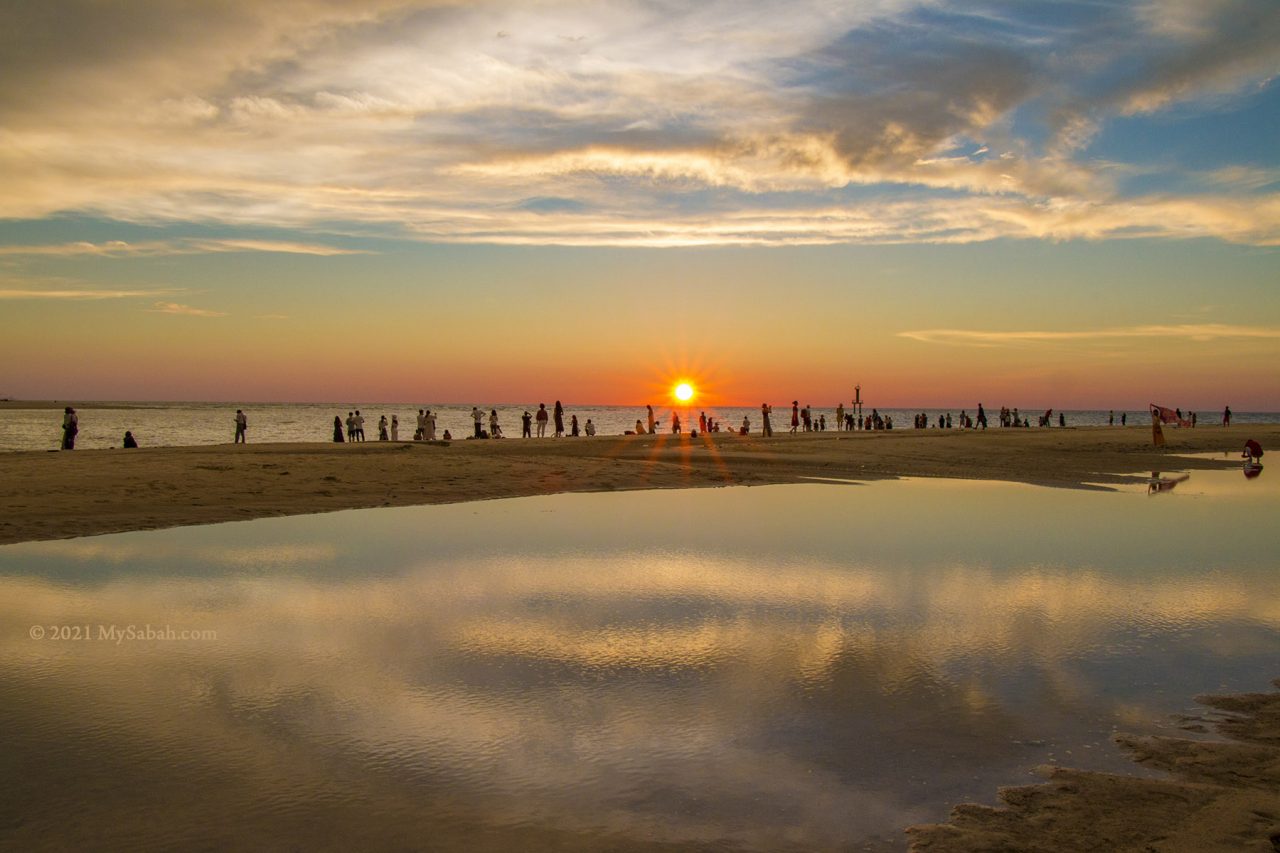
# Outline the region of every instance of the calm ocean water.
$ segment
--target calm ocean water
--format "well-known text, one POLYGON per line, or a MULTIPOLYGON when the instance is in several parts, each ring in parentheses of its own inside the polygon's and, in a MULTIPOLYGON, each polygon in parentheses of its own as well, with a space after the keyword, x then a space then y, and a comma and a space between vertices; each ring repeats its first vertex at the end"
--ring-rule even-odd
MULTIPOLYGON (((429 408, 438 414, 437 435, 441 437, 447 428, 458 440, 472 434, 471 405, 424 403, 293 404, 161 403, 106 402, 75 404, 80 421, 77 449, 120 447, 124 431, 131 430, 141 447, 225 444, 233 440, 235 410, 243 407, 249 419, 248 439, 253 443, 330 441, 335 414, 345 419, 347 412, 358 408, 366 418, 365 431, 367 440, 377 440, 377 422, 382 415, 400 417, 400 440, 412 440, 418 408, 429 408)), ((0 409, 0 451, 55 450, 60 444, 62 412, 56 409, 0 409)), ((577 415, 582 426, 591 418, 599 435, 617 435, 633 428, 637 419, 646 419, 644 406, 582 406, 566 405, 566 431, 571 415, 577 415)), ((760 430, 759 407, 707 409, 706 414, 721 421, 725 429, 739 428, 745 415, 754 433, 760 430)), ((950 414, 958 427, 961 409, 882 409, 881 414, 892 418, 896 429, 910 429, 913 417, 923 411, 936 426, 939 415, 950 414)), ((536 413, 537 404, 485 404, 485 411, 496 407, 505 436, 519 438, 521 415, 526 409, 536 413)), ((1065 411, 1067 426, 1106 426, 1109 420, 1107 410, 1065 411)), ((1280 422, 1280 413, 1233 412, 1233 424, 1280 422)), ((790 406, 775 405, 772 419, 775 433, 789 429, 790 406)), ((661 432, 670 432, 672 411, 669 407, 655 407, 661 432)), ((678 410, 686 431, 697 423, 701 408, 678 410)), ((1220 424, 1220 412, 1202 412, 1198 423, 1205 427, 1220 424)), ((1147 424, 1145 411, 1128 411, 1129 426, 1147 424)), ((835 428, 833 408, 813 410, 814 416, 825 414, 829 431, 835 428)), ((987 410, 993 423, 999 406, 987 410)), ((1041 410, 1025 410, 1020 414, 1038 416, 1041 410)), ((1117 410, 1114 415, 1118 426, 1122 411, 1117 410)), ((977 409, 965 409, 972 418, 977 409)))

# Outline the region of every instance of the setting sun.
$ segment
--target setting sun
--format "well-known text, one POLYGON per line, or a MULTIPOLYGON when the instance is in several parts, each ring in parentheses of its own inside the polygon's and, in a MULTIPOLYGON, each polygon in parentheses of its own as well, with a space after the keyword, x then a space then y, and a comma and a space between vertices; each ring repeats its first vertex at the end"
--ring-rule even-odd
POLYGON ((688 383, 679 383, 674 390, 674 394, 677 399, 683 402, 688 402, 694 395, 694 388, 688 383))

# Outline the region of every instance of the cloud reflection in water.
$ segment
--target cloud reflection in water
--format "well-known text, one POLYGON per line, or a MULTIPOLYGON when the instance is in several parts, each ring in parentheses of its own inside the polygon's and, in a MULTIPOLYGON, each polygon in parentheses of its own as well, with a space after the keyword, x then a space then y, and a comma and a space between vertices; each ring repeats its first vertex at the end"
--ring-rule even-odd
POLYGON ((955 799, 990 799, 995 786, 1025 780, 1027 769, 1048 760, 1107 769, 1126 766, 1105 741, 1114 726, 1149 729, 1199 690, 1259 687, 1280 650, 1280 590, 1273 567, 1277 535, 1258 526, 1237 536, 1242 514, 1267 512, 1275 503, 1252 496, 1145 498, 1004 485, 915 482, 856 487, 824 485, 556 497, 470 505, 354 512, 0 548, 0 724, 13 736, 0 813, 0 838, 12 843, 193 844, 420 846, 426 837, 443 847, 653 848, 668 844, 772 849, 831 847, 875 837, 900 848, 903 825, 941 818, 955 799), (27 625, 144 625, 217 630, 217 640, 131 643, 32 641, 27 625))

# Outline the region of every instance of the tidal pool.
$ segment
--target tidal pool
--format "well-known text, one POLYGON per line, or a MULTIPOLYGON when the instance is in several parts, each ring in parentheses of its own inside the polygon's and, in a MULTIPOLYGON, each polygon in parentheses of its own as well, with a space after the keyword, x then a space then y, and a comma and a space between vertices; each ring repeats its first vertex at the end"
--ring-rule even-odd
POLYGON ((1182 734, 1173 719, 1200 692, 1259 690, 1280 673, 1280 476, 1247 481, 1237 471, 1197 472, 1171 492, 1057 490, 1010 484, 928 480, 556 496, 437 507, 367 510, 0 547, 0 849, 181 849, 720 850, 905 849, 904 826, 944 819, 955 801, 994 802, 997 786, 1035 781, 1031 768, 1047 763, 1140 773, 1108 740, 1115 730, 1182 734))

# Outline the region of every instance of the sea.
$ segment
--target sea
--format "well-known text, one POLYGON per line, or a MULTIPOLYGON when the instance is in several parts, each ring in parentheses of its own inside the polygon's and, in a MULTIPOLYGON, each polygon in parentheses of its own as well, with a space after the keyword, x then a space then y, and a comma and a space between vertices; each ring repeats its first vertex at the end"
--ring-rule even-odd
MULTIPOLYGON (((78 449, 120 448, 125 430, 132 432, 140 447, 211 445, 233 442, 236 409, 243 409, 248 419, 247 439, 250 443, 331 442, 335 415, 345 421, 348 412, 359 410, 365 419, 366 440, 377 441, 379 417, 399 417, 399 441, 413 440, 418 409, 429 409, 437 414, 437 438, 448 430, 453 438, 462 440, 473 433, 472 405, 443 403, 236 403, 214 402, 71 402, 79 417, 78 449)), ((42 408, 0 408, 0 452, 54 450, 60 446, 63 411, 46 406, 42 408)), ((647 419, 645 406, 565 405, 566 433, 575 414, 584 433, 588 419, 595 425, 597 435, 621 435, 647 419)), ((660 432, 670 432, 673 413, 679 415, 685 432, 696 426, 701 412, 721 423, 723 430, 738 430, 746 417, 753 433, 760 433, 761 416, 759 407, 689 408, 654 407, 660 432)), ((1117 428, 1124 413, 1129 427, 1149 425, 1149 414, 1144 410, 1064 410, 1066 427, 1107 427, 1113 414, 1117 428)), ((880 415, 891 418, 895 429, 911 429, 914 416, 924 413, 932 429, 938 428, 939 417, 951 416, 954 427, 958 429, 962 412, 973 418, 977 409, 923 407, 878 409, 880 415)), ((538 403, 484 404, 484 412, 496 408, 504 437, 519 438, 523 412, 537 412, 538 403)), ((1280 412, 1232 412, 1233 424, 1280 422, 1280 412)), ((789 430, 790 406, 775 406, 771 419, 776 434, 789 430)), ((833 408, 812 409, 814 419, 825 415, 828 432, 836 428, 833 408)), ((1221 424, 1221 412, 1201 412, 1197 425, 1210 426, 1221 424)), ((1021 409, 1020 416, 1030 416, 1034 428, 1044 409, 1021 409)), ((995 429, 999 406, 986 409, 991 426, 995 429)), ((1059 410, 1053 410, 1052 425, 1057 429, 1059 410)))

